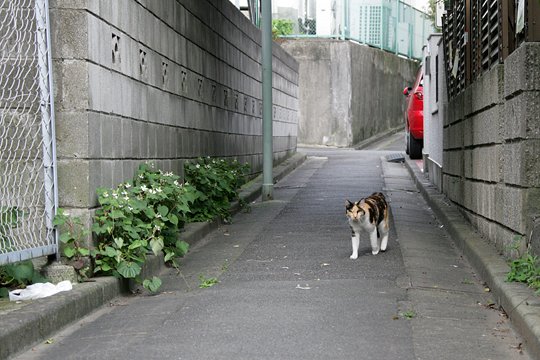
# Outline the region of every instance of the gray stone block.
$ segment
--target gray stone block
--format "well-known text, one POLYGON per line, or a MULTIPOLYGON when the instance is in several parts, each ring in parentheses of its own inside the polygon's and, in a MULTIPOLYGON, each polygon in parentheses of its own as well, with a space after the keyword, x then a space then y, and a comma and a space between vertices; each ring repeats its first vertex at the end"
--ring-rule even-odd
POLYGON ((60 61, 56 60, 54 66, 55 92, 56 109, 59 111, 69 111, 86 110, 89 106, 89 96, 87 91, 88 87, 88 62, 77 60, 64 60, 60 61))
POLYGON ((443 167, 443 187, 444 193, 449 199, 458 204, 463 204, 463 187, 464 187, 462 178, 452 175, 446 173, 443 167))
POLYGON ((68 9, 56 9, 51 12, 51 39, 55 44, 53 57, 67 59, 84 59, 88 58, 88 47, 89 43, 88 30, 88 22, 89 14, 83 11, 68 9))
POLYGON ((526 201, 527 189, 510 187, 503 185, 498 185, 496 196, 496 202, 495 206, 499 206, 499 210, 497 213, 496 221, 510 229, 516 232, 523 234, 527 231, 527 219, 524 212, 526 201))
POLYGON ((503 97, 502 91, 504 87, 504 67, 501 65, 495 65, 492 69, 482 74, 467 90, 465 95, 471 102, 471 106, 464 111, 466 116, 472 113, 476 113, 481 110, 489 108, 498 104, 502 101, 503 97))
POLYGON ((95 207, 99 205, 97 200, 96 189, 100 187, 104 187, 102 179, 102 160, 90 160, 89 163, 89 201, 90 207, 95 207))
POLYGON ((505 59, 504 68, 506 79, 504 89, 504 96, 508 97, 520 91, 540 91, 540 73, 538 70, 540 67, 540 44, 533 42, 525 42, 517 49, 505 59))
POLYGON ((463 150, 454 150, 450 151, 443 151, 443 158, 444 170, 446 174, 457 176, 464 176, 463 159, 464 157, 463 150))
POLYGON ((63 160, 61 158, 58 162, 57 161, 59 206, 64 207, 86 208, 90 206, 89 199, 89 162, 86 160, 63 160))
POLYGON ((85 112, 59 112, 56 117, 56 138, 57 156, 64 158, 88 158, 90 154, 88 149, 95 144, 89 145, 89 118, 90 114, 85 112))
POLYGON ((471 179, 493 182, 498 182, 501 180, 502 160, 502 145, 492 145, 494 146, 480 147, 464 150, 464 176, 471 179))
POLYGON ((518 185, 525 187, 540 187, 540 139, 532 139, 530 140, 523 140, 518 142, 506 143, 503 147, 503 178, 505 183, 518 185))
POLYGON ((504 138, 508 140, 517 138, 540 139, 540 90, 538 91, 529 91, 521 93, 505 102, 504 107, 504 117, 505 121, 503 130, 504 138))
MULTIPOLYGON (((463 146, 469 146, 502 143, 501 130, 500 132, 502 120, 501 117, 502 106, 496 105, 485 109, 485 110, 466 119, 463 123, 464 130, 463 131, 463 146)), ((455 141, 461 141, 455 137, 459 137, 459 134, 454 134, 450 137, 455 141)))
POLYGON ((101 126, 102 122, 102 115, 98 113, 92 112, 88 112, 88 135, 87 133, 88 141, 88 158, 101 158, 102 132, 101 126))

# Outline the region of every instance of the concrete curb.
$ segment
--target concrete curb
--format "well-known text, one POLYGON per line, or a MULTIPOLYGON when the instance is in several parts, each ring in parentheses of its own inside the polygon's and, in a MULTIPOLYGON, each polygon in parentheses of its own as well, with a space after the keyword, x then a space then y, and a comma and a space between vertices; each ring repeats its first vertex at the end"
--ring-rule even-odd
POLYGON ((352 147, 356 150, 360 150, 365 148, 379 141, 384 138, 392 135, 396 133, 404 130, 404 126, 398 126, 400 127, 393 128, 388 130, 384 132, 373 136, 360 142, 352 147))
MULTIPOLYGON (((29 349, 32 345, 44 340, 52 334, 109 302, 114 298, 128 291, 128 283, 112 277, 99 277, 80 284, 75 284, 73 290, 23 304, 20 308, 7 312, 0 311, 0 359, 5 359, 18 353, 29 349)), ((193 245, 199 241, 218 226, 218 221, 212 222, 187 224, 181 236, 183 240, 193 245)), ((275 183, 281 179, 303 163, 307 156, 303 154, 297 153, 274 168, 273 176, 275 183)), ((246 184, 240 192, 240 197, 247 202, 253 201, 261 195, 262 179, 262 174, 246 184)), ((146 277, 159 274, 164 267, 162 257, 153 256, 148 258, 143 271, 146 277)), ((232 212, 236 213, 242 209, 237 201, 232 204, 232 212)), ((134 288, 133 283, 129 287, 134 288)))
POLYGON ((405 164, 423 197, 445 227, 460 250, 464 254, 488 285, 497 303, 505 310, 516 329, 524 339, 526 348, 531 357, 540 356, 540 297, 535 295, 533 291, 523 284, 506 282, 506 275, 509 270, 509 266, 497 252, 494 247, 488 244, 465 218, 456 205, 452 204, 444 195, 438 192, 437 188, 428 181, 425 176, 413 161, 406 159, 405 164))

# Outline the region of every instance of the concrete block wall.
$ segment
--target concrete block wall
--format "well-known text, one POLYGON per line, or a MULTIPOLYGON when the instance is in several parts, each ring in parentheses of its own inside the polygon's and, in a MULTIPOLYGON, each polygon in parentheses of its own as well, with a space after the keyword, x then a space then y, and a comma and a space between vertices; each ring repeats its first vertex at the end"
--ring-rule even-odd
POLYGON ((416 62, 398 57, 392 54, 348 41, 329 39, 295 39, 284 41, 282 45, 300 63, 300 114, 298 139, 299 143, 311 145, 324 145, 344 147, 352 146, 372 136, 393 128, 404 126, 403 114, 405 103, 402 90, 413 83, 419 66, 416 62))
MULTIPOLYGON (((253 174, 262 171, 261 32, 228 1, 188 0, 51 0, 52 36, 54 67, 59 187, 60 206, 68 208, 91 208, 97 206, 96 187, 111 187, 132 178, 139 164, 145 161, 154 162, 160 169, 182 174, 184 161, 201 156, 229 157, 250 164, 253 174)), ((275 43, 273 53, 273 108, 274 162, 279 162, 296 152, 298 103, 298 63, 275 43)))
POLYGON ((536 254, 540 254, 540 159, 540 43, 524 43, 501 64, 494 67, 449 103, 443 131, 444 142, 443 190, 450 199, 461 206, 465 213, 486 239, 495 245, 500 252, 509 256, 518 255, 510 249, 516 246, 522 251, 528 248, 536 254))

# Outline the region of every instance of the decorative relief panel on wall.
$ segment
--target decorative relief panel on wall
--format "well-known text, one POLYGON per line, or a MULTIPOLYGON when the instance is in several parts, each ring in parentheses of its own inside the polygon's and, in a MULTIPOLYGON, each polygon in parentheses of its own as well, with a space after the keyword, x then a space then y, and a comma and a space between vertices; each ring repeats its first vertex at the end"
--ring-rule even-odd
POLYGON ((169 82, 168 65, 168 63, 166 62, 162 62, 162 83, 163 87, 167 87, 169 82))
POLYGON ((146 51, 145 51, 141 49, 139 51, 139 74, 142 80, 147 80, 148 76, 148 70, 146 57, 147 55, 146 51))
POLYGON ((120 51, 120 37, 112 32, 112 43, 111 41, 112 49, 112 64, 118 64, 121 62, 120 51))
POLYGON ((204 78, 200 77, 198 80, 198 97, 201 98, 203 97, 203 92, 204 78))
POLYGON ((183 69, 182 71, 181 69, 181 90, 183 93, 187 93, 188 91, 188 86, 187 79, 188 73, 187 75, 187 70, 183 69))
POLYGON ((224 89, 224 104, 223 104, 225 108, 228 108, 229 100, 229 91, 228 89, 224 89))
POLYGON ((217 97, 217 86, 216 84, 212 84, 212 88, 211 99, 212 103, 216 103, 217 97))

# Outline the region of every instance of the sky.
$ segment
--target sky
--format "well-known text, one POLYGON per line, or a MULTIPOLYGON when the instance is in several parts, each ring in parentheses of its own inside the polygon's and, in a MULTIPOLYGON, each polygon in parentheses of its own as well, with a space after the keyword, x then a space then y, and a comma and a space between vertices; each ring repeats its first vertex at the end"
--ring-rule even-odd
POLYGON ((427 10, 428 0, 405 0, 404 2, 408 3, 414 7, 416 8, 424 11, 427 10))

